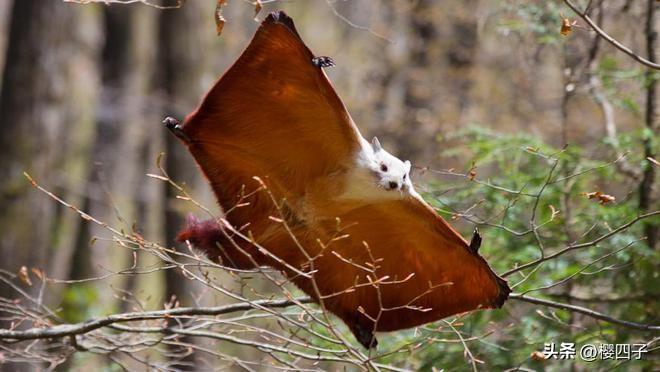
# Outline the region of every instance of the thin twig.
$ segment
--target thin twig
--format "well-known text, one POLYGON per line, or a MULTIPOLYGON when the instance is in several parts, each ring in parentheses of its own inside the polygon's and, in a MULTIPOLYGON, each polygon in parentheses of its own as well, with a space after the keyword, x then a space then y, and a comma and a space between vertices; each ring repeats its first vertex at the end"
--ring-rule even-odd
POLYGON ((518 293, 513 293, 508 296, 511 299, 554 308, 566 310, 578 313, 613 324, 629 328, 648 331, 660 332, 660 325, 654 325, 638 323, 624 320, 617 319, 608 315, 584 307, 547 300, 520 294, 518 293))
POLYGON ((267 308, 283 308, 296 305, 296 303, 309 303, 313 302, 309 297, 296 298, 295 302, 291 300, 268 300, 254 301, 253 304, 243 303, 212 307, 182 307, 162 310, 124 313, 110 315, 106 317, 89 320, 81 323, 73 324, 64 324, 51 327, 41 328, 34 328, 26 330, 16 331, 4 329, 0 329, 0 339, 9 340, 23 340, 64 337, 81 334, 116 323, 144 320, 162 319, 180 316, 215 315, 226 314, 241 311, 255 310, 255 305, 267 308))
POLYGON ((519 266, 509 270, 500 276, 505 277, 525 269, 536 266, 544 262, 558 257, 572 250, 594 246, 600 242, 628 228, 641 220, 660 215, 660 210, 640 215, 630 221, 603 235, 591 241, 579 244, 570 245, 554 253, 540 258, 536 260, 519 266))
POLYGON ((629 48, 622 44, 604 31, 584 12, 580 11, 570 0, 564 0, 564 3, 576 14, 586 22, 592 30, 594 30, 597 34, 615 47, 646 67, 660 70, 660 64, 651 61, 639 55, 629 48))

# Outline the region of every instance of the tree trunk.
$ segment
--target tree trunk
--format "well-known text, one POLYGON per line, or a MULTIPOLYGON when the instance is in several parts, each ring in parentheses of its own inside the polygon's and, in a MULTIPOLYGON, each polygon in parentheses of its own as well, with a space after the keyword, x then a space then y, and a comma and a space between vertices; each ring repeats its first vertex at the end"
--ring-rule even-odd
MULTIPOLYGON (((102 8, 105 25, 105 42, 102 53, 102 84, 100 109, 97 113, 97 127, 93 158, 94 166, 88 176, 88 197, 89 213, 103 221, 128 233, 137 232, 150 239, 160 237, 145 235, 145 229, 151 233, 155 224, 150 221, 146 204, 149 198, 157 196, 151 194, 153 182, 145 176, 147 166, 156 160, 151 155, 154 143, 159 139, 148 134, 159 127, 148 110, 150 103, 149 86, 153 64, 152 46, 155 41, 155 22, 157 11, 149 7, 132 7, 113 6, 102 8)), ((125 248, 117 246, 111 240, 99 239, 92 245, 88 244, 93 237, 110 238, 110 233, 100 226, 90 225, 86 236, 80 239, 79 254, 91 260, 77 264, 70 276, 75 278, 105 275, 110 270, 124 270, 133 265, 131 252, 125 248), (89 249, 94 253, 84 255, 89 249)), ((107 292, 109 287, 131 291, 136 285, 136 275, 117 275, 106 281, 99 281, 97 290, 106 302, 112 302, 112 296, 107 292)), ((132 309, 123 301, 119 306, 125 310, 132 309)))
MULTIPOLYGON (((97 56, 98 20, 93 10, 70 6, 58 1, 21 0, 14 2, 8 14, 7 44, 2 81, 0 92, 0 115, 2 119, 0 163, 0 258, 3 262, 3 269, 15 272, 23 265, 29 269, 34 267, 45 270, 48 276, 64 279, 71 263, 75 238, 82 221, 76 214, 34 189, 23 175, 26 171, 38 182, 57 194, 75 203, 83 198, 77 186, 89 165, 89 155, 94 125, 94 108, 96 103, 97 75, 95 64, 97 56)), ((32 365, 2 365, 3 369, 12 370, 40 369, 39 363, 32 365)), ((0 289, 0 296, 9 299, 20 297, 4 284, 0 289)), ((60 288, 53 288, 43 300, 46 305, 56 305, 53 294, 60 288)), ((40 283, 33 275, 33 287, 25 288, 28 293, 36 293, 40 283)), ((16 285, 28 287, 23 283, 16 281, 16 285)), ((31 327, 26 321, 22 326, 31 327)))
POLYGON ((81 194, 72 184, 74 178, 79 179, 89 161, 88 153, 93 125, 93 108, 95 104, 96 78, 94 64, 96 56, 94 46, 98 35, 94 13, 90 9, 74 8, 56 1, 21 0, 15 2, 11 14, 11 22, 0 101, 0 115, 3 119, 0 141, 3 150, 0 154, 0 204, 4 207, 0 218, 0 255, 7 270, 16 270, 22 265, 52 270, 54 260, 66 267, 71 255, 67 240, 70 231, 81 222, 70 212, 31 187, 22 173, 27 172, 40 183, 60 194, 81 194))
MULTIPOLYGON (((184 7, 174 12, 162 12, 159 18, 158 68, 154 88, 156 94, 162 98, 162 115, 175 117, 182 120, 186 114, 194 109, 203 93, 204 86, 201 82, 208 71, 208 62, 213 57, 211 41, 217 44, 216 36, 203 32, 196 33, 188 31, 192 24, 197 24, 208 12, 208 7, 204 8, 204 4, 196 2, 188 2, 184 7), (203 36, 210 36, 214 38, 205 40, 203 36)), ((187 149, 162 126, 158 130, 165 143, 165 165, 169 176, 176 182, 183 185, 189 192, 193 192, 202 178, 199 171, 187 149)), ((161 203, 164 216, 164 237, 166 245, 173 246, 178 232, 185 223, 186 204, 177 200, 175 190, 165 184, 164 197, 161 203)), ((174 295, 182 306, 194 306, 197 301, 194 294, 204 292, 199 284, 185 278, 179 269, 170 269, 165 271, 165 300, 174 295)), ((194 353, 182 359, 177 367, 186 369, 186 365, 202 365, 198 354, 194 353)), ((184 339, 185 342, 199 342, 199 340, 184 339)))
MULTIPOLYGON (((6 1, 1 1, 0 4, 0 51, 4 52, 6 49, 7 39, 9 34, 8 29, 10 18, 10 12, 12 8, 12 0, 8 0, 6 1)), ((5 54, 0 52, 0 71, 4 71, 5 54)), ((0 72, 0 88, 2 81, 2 75, 0 72)))
MULTIPOLYGON (((659 129, 657 108, 658 104, 657 83, 657 77, 654 77, 654 71, 647 69, 645 76, 646 85, 646 95, 645 118, 646 131, 643 143, 645 159, 650 159, 655 159, 654 142, 658 140, 658 135, 659 129)), ((656 166, 649 161, 645 160, 643 169, 642 180, 639 187, 639 205, 640 213, 648 212, 655 207, 656 199, 655 191, 656 166)), ((655 15, 657 6, 657 0, 647 0, 645 28, 647 59, 652 62, 656 63, 657 57, 656 44, 657 40, 656 17, 655 15)), ((644 231, 647 238, 647 245, 652 249, 657 246, 660 231, 658 222, 649 221, 644 224, 644 231)))

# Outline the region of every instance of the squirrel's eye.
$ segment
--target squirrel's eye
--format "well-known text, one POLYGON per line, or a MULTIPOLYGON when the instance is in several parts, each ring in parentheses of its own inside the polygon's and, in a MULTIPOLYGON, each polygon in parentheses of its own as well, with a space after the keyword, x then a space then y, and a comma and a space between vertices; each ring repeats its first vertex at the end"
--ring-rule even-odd
POLYGON ((407 174, 404 174, 403 176, 403 180, 406 180, 407 176, 407 174))
POLYGON ((388 171, 388 167, 384 164, 381 164, 380 167, 381 171, 386 172, 388 171))

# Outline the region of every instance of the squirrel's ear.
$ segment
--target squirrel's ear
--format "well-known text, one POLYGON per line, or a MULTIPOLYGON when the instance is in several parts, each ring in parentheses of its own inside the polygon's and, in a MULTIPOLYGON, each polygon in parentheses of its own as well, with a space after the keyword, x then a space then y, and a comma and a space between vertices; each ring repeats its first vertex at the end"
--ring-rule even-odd
POLYGON ((372 144, 373 151, 376 152, 380 151, 382 148, 380 143, 377 137, 373 137, 371 144, 372 144))
POLYGON ((410 172, 411 168, 411 162, 408 160, 407 159, 404 163, 405 170, 407 173, 410 172))

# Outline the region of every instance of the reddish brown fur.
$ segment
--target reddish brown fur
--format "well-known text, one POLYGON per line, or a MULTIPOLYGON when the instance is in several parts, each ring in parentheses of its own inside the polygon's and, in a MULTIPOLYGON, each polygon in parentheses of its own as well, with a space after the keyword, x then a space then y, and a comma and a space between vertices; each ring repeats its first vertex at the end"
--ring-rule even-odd
POLYGON ((324 306, 343 320, 366 347, 370 344, 363 337, 373 331, 392 331, 416 326, 451 315, 480 308, 500 307, 510 291, 506 283, 493 272, 484 259, 468 248, 468 243, 425 202, 412 196, 383 202, 341 201, 336 198, 348 181, 345 176, 359 147, 358 131, 323 72, 311 63, 313 56, 299 37, 290 19, 280 12, 267 18, 242 56, 209 92, 198 109, 186 119, 182 129, 189 140, 186 144, 210 182, 221 206, 227 211, 226 220, 234 227, 280 258, 290 266, 305 271, 315 270, 314 283, 255 249, 254 244, 224 231, 218 222, 191 219, 178 240, 187 240, 214 259, 220 258, 224 264, 239 268, 268 265, 285 271, 304 292, 317 299, 355 287, 354 291, 322 299, 324 306), (409 279, 397 284, 363 285, 385 275, 389 281, 409 279), (371 274, 345 259, 365 268, 376 259, 378 270, 371 274), (292 235, 270 216, 283 217, 292 231, 292 235), (403 307, 409 304, 429 309, 425 312, 403 307), (376 323, 360 313, 361 307, 376 323), (271 196, 280 204, 276 209, 271 196))
POLYGON ((177 242, 188 242, 201 251, 209 258, 230 267, 239 268, 243 268, 250 267, 251 263, 247 262, 247 257, 243 258, 235 248, 227 234, 227 232, 222 229, 219 221, 211 220, 207 220, 201 221, 193 215, 188 215, 186 228, 177 235, 177 242))

